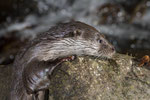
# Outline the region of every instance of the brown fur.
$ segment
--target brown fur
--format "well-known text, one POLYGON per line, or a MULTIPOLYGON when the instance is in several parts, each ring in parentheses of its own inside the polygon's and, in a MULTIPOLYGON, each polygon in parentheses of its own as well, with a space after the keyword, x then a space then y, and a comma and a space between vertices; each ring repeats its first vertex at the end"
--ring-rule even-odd
POLYGON ((103 57, 111 57, 115 52, 113 47, 96 29, 88 25, 81 22, 75 21, 74 22, 64 23, 51 28, 51 29, 46 32, 39 35, 34 40, 30 41, 28 45, 17 55, 14 63, 13 74, 12 89, 11 94, 10 96, 11 100, 33 100, 39 98, 39 100, 43 100, 44 96, 44 90, 48 89, 48 87, 50 84, 50 77, 54 69, 61 64, 61 60, 58 60, 73 55, 85 55, 103 57), (98 40, 102 40, 101 44, 98 40))

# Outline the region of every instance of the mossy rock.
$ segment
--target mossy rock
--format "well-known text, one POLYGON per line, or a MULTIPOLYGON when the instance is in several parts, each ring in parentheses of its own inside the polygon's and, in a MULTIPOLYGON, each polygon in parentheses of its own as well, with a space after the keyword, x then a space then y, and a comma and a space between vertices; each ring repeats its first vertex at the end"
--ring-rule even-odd
POLYGON ((126 55, 116 54, 112 59, 108 60, 103 60, 95 59, 88 57, 79 57, 74 61, 70 62, 66 62, 60 66, 60 69, 56 71, 52 78, 50 88, 49 87, 50 93, 50 100, 149 100, 150 96, 150 70, 141 67, 141 68, 137 66, 137 62, 133 61, 133 57, 126 55), (144 76, 140 76, 141 72, 144 76))
MULTIPOLYGON (((73 61, 69 62, 65 62, 56 69, 51 78, 51 84, 49 88, 50 92, 49 96, 50 100, 149 100, 150 96, 150 68, 146 67, 138 67, 138 62, 134 60, 133 61, 133 57, 127 55, 117 54, 111 59, 107 60, 102 60, 97 58, 85 57, 78 57, 73 61)), ((7 93, 9 93, 10 85, 10 81, 12 65, 8 65, 10 66, 0 66, 0 100, 7 100, 7 93)))

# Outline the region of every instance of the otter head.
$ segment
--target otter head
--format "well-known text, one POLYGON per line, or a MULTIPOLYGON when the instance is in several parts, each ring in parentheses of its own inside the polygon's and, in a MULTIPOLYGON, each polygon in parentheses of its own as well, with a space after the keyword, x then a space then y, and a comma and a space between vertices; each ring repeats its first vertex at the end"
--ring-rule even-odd
POLYGON ((96 29, 86 24, 79 22, 71 22, 69 23, 61 24, 54 28, 53 27, 45 37, 44 35, 44 40, 43 40, 35 46, 36 47, 32 50, 33 52, 32 58, 37 58, 40 60, 45 60, 43 61, 52 60, 59 58, 65 57, 73 55, 86 55, 93 56, 110 58, 115 52, 115 50, 113 46, 105 39, 103 35, 99 33, 96 29), (53 34, 48 34, 52 32, 53 34))
POLYGON ((95 56, 99 57, 110 58, 114 55, 115 51, 115 48, 105 39, 104 35, 99 33, 96 29, 92 27, 91 30, 76 30, 75 34, 78 34, 76 35, 77 37, 76 36, 77 39, 75 40, 80 41, 82 42, 80 43, 79 44, 82 49, 82 45, 84 44, 83 49, 84 47, 84 55, 88 55, 95 56))

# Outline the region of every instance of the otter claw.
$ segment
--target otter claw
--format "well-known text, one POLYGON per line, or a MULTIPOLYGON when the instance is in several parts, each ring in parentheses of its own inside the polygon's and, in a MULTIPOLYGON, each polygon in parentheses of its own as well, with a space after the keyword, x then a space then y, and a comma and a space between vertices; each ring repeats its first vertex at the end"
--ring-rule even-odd
POLYGON ((60 61, 66 62, 64 61, 73 61, 75 58, 75 56, 70 56, 68 57, 64 58, 60 61))

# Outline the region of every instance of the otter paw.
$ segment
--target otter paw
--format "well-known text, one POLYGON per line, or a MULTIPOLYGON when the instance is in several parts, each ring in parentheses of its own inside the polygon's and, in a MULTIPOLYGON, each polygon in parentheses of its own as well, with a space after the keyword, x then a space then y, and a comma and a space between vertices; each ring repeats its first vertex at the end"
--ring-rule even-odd
POLYGON ((68 61, 72 61, 77 57, 75 56, 71 56, 64 58, 61 60, 63 62, 68 61))

